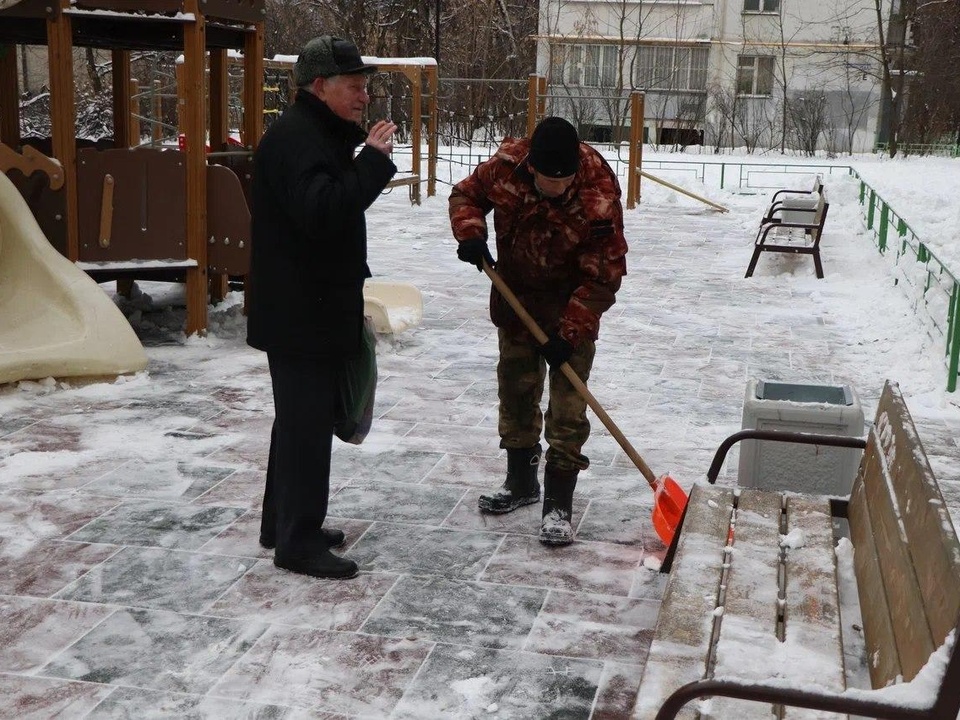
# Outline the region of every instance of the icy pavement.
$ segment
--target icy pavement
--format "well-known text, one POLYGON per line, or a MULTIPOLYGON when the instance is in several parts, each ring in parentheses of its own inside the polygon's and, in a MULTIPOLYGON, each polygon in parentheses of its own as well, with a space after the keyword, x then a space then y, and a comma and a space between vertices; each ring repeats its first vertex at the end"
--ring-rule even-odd
MULTIPOLYGON (((146 295, 122 304, 147 345, 149 372, 110 384, 23 383, 0 393, 0 717, 26 717, 393 718, 629 718, 664 586, 657 569, 664 550, 650 528, 651 493, 639 472, 596 418, 574 507, 579 541, 567 548, 546 548, 537 541, 538 506, 496 518, 477 514, 477 496, 501 482, 506 462, 496 434, 495 334, 486 316, 488 281, 455 258, 442 195, 412 208, 400 190, 380 199, 369 213, 371 267, 379 278, 415 282, 425 294, 424 324, 379 346, 378 418, 364 446, 335 445, 329 524, 347 532, 346 552, 364 571, 354 581, 318 581, 278 571, 256 541, 272 410, 265 356, 246 347, 238 296, 212 311, 210 337, 185 340, 177 332, 184 314, 177 287, 143 283, 146 295)), ((871 420, 884 379, 899 380, 955 519, 960 508, 960 409, 947 394, 939 354, 890 280, 890 268, 860 228, 854 181, 842 176, 826 179, 832 205, 822 246, 826 278, 817 282, 810 258, 763 254, 755 278, 743 279, 765 197, 711 193, 733 211, 722 216, 650 186, 640 209, 627 213, 629 275, 603 326, 590 389, 657 474, 668 472, 685 487, 702 480, 717 443, 739 428, 747 378, 853 385, 871 420)), ((732 455, 720 482, 735 483, 736 455, 732 455)))

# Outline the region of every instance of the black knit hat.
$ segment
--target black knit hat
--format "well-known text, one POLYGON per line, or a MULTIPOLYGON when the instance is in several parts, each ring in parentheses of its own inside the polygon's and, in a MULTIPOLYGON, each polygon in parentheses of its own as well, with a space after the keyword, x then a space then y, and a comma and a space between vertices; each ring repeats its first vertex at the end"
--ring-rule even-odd
POLYGON ((560 178, 574 175, 579 167, 579 147, 580 143, 577 132, 573 125, 563 118, 552 116, 543 119, 536 127, 531 137, 530 149, 527 160, 536 171, 549 177, 560 178))

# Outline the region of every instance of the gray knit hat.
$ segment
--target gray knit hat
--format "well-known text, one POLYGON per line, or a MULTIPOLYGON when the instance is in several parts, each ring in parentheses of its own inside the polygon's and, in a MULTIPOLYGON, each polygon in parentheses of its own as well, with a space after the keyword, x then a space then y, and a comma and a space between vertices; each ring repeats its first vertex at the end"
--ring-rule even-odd
POLYGON ((305 86, 318 77, 328 78, 337 75, 376 72, 376 66, 364 64, 357 46, 351 41, 336 36, 324 35, 310 40, 303 48, 294 66, 293 73, 294 82, 297 87, 305 86))

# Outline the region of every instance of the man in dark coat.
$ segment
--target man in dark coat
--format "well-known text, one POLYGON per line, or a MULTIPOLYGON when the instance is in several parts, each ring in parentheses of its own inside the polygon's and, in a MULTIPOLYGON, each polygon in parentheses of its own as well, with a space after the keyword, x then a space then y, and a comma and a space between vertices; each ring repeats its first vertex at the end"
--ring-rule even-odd
POLYGON ((365 83, 376 68, 365 63, 353 42, 325 35, 307 42, 292 71, 298 90, 294 102, 265 133, 255 154, 252 193, 252 253, 248 307, 248 344, 267 353, 275 408, 259 543, 275 550, 275 566, 315 577, 349 578, 359 572, 355 562, 329 552, 345 542, 342 531, 322 527, 327 510, 338 371, 345 359, 360 352, 363 323, 363 283, 370 273, 367 263, 365 212, 397 171, 390 157, 395 124, 379 120, 367 134, 360 125, 369 100, 365 83))

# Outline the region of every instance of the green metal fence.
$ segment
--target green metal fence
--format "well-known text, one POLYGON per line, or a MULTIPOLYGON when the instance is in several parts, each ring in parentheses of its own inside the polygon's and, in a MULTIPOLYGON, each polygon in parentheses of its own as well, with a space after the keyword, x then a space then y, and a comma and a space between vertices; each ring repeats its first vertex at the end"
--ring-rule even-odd
POLYGON ((913 302, 915 311, 925 320, 927 331, 934 340, 943 340, 944 357, 948 370, 947 391, 956 392, 960 360, 960 285, 956 276, 916 234, 905 220, 851 167, 850 172, 860 183, 859 200, 863 209, 867 229, 872 230, 878 249, 882 254, 893 253, 898 270, 896 282, 910 287, 907 293, 913 302))
MULTIPOLYGON (((904 144, 898 144, 897 149, 898 153, 905 155, 938 156, 954 158, 960 156, 960 145, 953 143, 937 143, 931 144, 908 143, 904 144)), ((876 151, 883 154, 888 154, 888 143, 878 143, 876 147, 876 151)))

